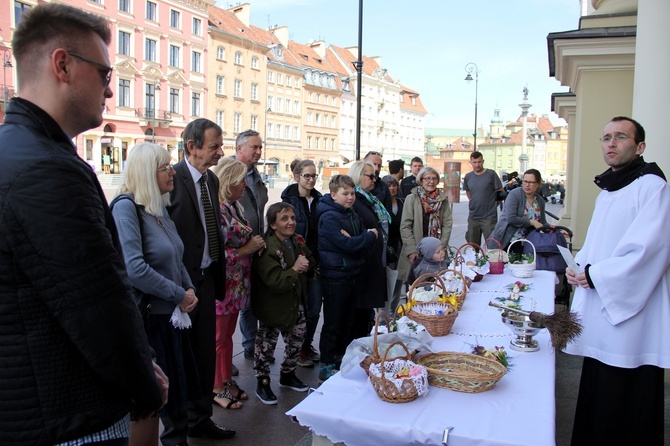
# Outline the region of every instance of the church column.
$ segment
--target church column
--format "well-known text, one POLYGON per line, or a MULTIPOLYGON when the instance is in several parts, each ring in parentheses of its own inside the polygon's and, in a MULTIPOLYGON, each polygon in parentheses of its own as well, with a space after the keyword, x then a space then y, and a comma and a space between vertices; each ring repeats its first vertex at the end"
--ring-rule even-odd
POLYGON ((667 175, 670 174, 670 153, 667 149, 668 143, 665 139, 667 134, 667 126, 670 121, 670 82, 670 53, 667 48, 670 43, 670 1, 644 0, 639 0, 638 8, 633 111, 633 115, 645 128, 647 135, 647 148, 644 155, 646 160, 657 162, 667 175))

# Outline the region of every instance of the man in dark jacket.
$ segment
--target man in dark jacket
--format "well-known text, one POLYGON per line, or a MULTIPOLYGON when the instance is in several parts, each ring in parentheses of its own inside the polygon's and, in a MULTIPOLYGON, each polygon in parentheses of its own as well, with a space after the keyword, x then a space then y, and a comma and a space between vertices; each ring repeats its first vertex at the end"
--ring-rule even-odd
POLYGON ((4 124, 0 128, 0 374, 0 444, 27 445, 79 444, 97 442, 112 445, 128 444, 130 410, 138 418, 147 417, 161 406, 167 395, 167 379, 151 361, 150 351, 127 274, 114 221, 94 171, 78 156, 72 141, 79 133, 101 125, 105 101, 114 95, 109 86, 112 71, 107 48, 111 38, 107 20, 59 3, 38 4, 23 16, 12 40, 22 97, 11 99, 4 124))
POLYGON ((391 212, 392 204, 392 198, 387 184, 380 180, 380 175, 382 163, 382 156, 381 152, 371 151, 365 156, 364 160, 372 163, 375 167, 375 172, 376 180, 371 193, 377 197, 387 210, 389 212, 391 212))

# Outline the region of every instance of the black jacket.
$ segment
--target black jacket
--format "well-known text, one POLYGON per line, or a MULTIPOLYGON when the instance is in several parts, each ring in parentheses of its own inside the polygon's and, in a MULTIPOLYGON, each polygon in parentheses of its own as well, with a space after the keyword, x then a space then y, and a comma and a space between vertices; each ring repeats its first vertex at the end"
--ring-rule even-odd
POLYGON ((151 364, 149 348, 124 264, 115 224, 96 175, 77 154, 71 140, 48 114, 28 101, 19 98, 11 100, 4 125, 0 126, 0 421, 0 445, 49 445, 77 438, 106 428, 124 416, 131 408, 131 400, 139 410, 155 410, 161 405, 161 396, 151 364))
POLYGON ((322 197, 321 193, 315 189, 311 189, 311 196, 313 199, 310 207, 306 198, 300 196, 297 182, 290 185, 282 192, 281 197, 282 201, 290 204, 295 208, 296 226, 296 233, 302 236, 306 241, 307 246, 318 263, 318 218, 316 210, 318 203, 322 197))
POLYGON ((365 229, 376 229, 379 235, 376 239, 374 247, 364 253, 363 258, 365 262, 363 269, 363 274, 360 285, 362 290, 357 304, 358 308, 376 308, 383 307, 387 299, 386 270, 382 262, 382 256, 385 249, 383 230, 378 218, 372 206, 362 194, 356 191, 356 200, 353 207, 355 211, 362 219, 365 229))

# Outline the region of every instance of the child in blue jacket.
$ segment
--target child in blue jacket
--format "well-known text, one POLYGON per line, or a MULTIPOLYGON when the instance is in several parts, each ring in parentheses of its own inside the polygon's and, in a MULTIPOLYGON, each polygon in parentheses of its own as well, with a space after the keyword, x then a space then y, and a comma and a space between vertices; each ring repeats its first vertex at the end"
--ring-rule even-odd
POLYGON ((323 381, 336 373, 347 346, 353 339, 351 332, 352 313, 355 302, 361 268, 364 262, 362 254, 374 248, 375 241, 379 235, 375 229, 366 230, 360 217, 353 211, 352 206, 356 199, 353 180, 348 175, 335 175, 329 183, 330 195, 324 195, 317 206, 317 213, 319 217, 318 232, 318 250, 320 254, 320 272, 324 301, 323 305, 324 321, 319 344, 322 366, 318 378, 323 381))

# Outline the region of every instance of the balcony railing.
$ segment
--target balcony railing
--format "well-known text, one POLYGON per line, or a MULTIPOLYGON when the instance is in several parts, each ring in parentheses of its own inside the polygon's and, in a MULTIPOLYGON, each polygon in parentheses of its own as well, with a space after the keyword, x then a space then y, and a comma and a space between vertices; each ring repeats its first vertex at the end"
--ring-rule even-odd
POLYGON ((166 121, 168 122, 172 120, 171 117, 171 112, 164 110, 159 110, 151 108, 136 108, 135 111, 137 117, 147 120, 166 121))

